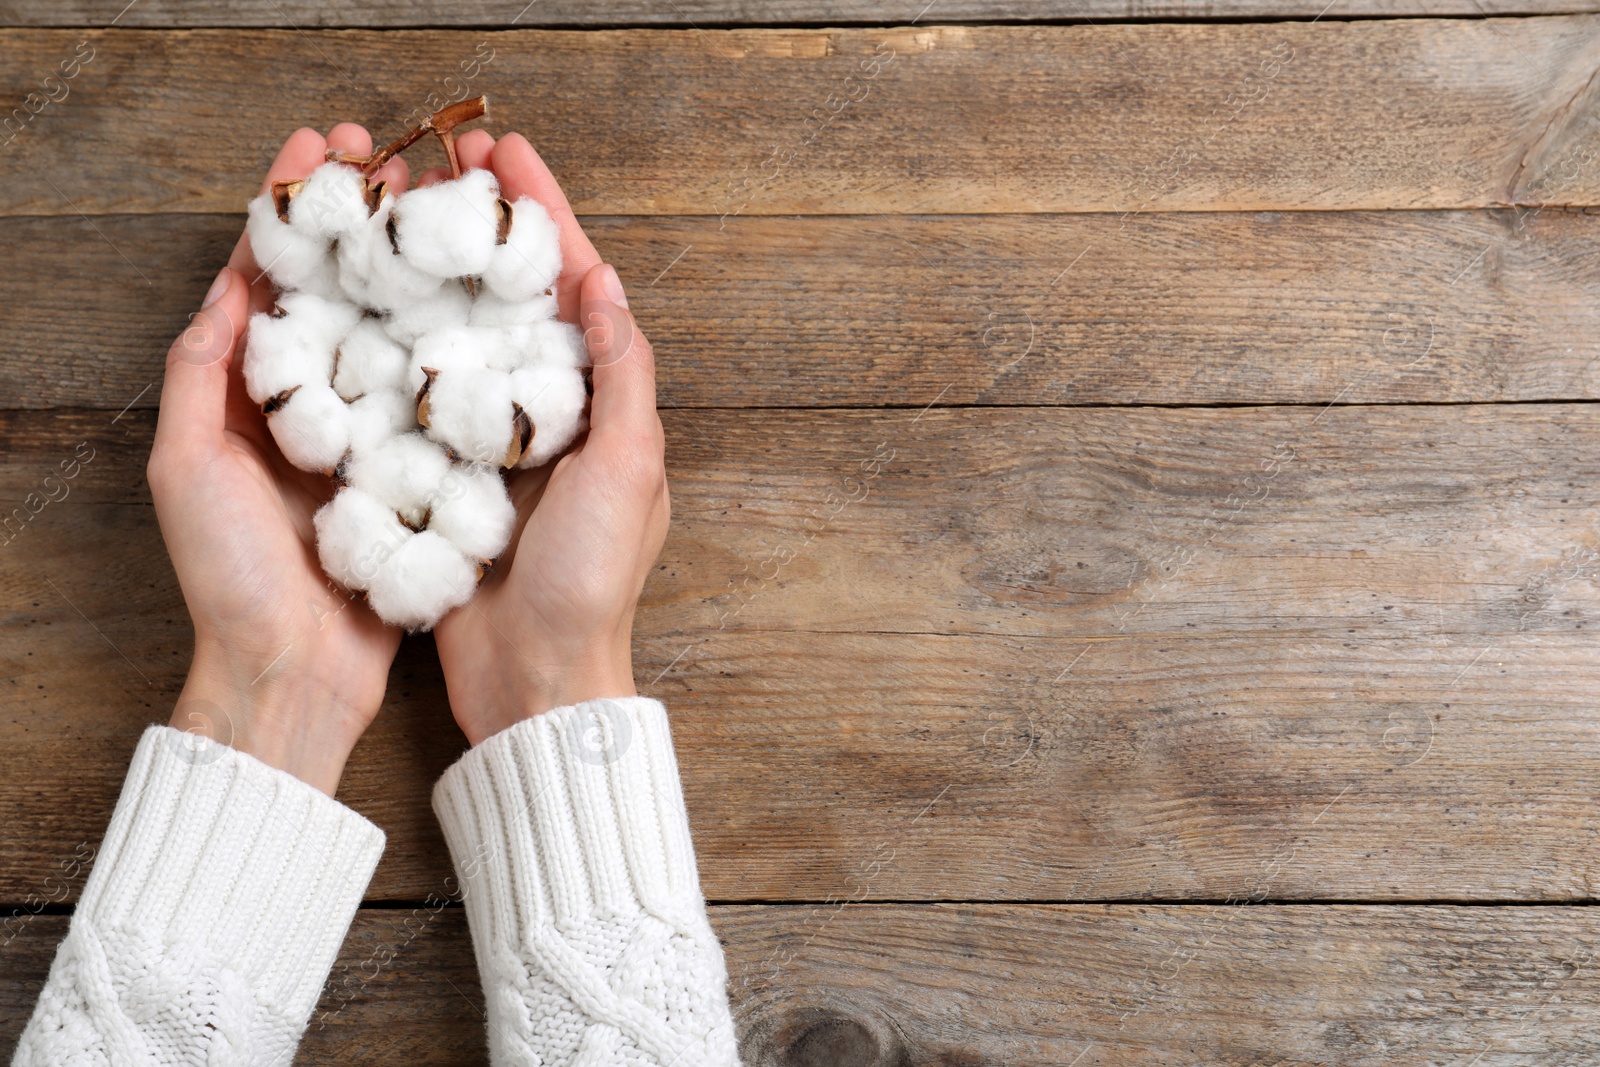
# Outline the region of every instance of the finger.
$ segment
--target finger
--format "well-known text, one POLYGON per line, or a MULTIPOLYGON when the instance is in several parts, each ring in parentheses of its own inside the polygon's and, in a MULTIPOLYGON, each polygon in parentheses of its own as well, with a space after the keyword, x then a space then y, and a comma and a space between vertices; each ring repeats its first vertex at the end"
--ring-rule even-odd
POLYGON ((636 327, 615 271, 608 263, 595 266, 582 280, 580 322, 592 364, 591 440, 599 441, 621 434, 659 433, 659 422, 656 412, 655 372, 652 348, 636 327))
POLYGON ((403 193, 410 185, 410 168, 403 157, 395 156, 376 171, 370 180, 374 184, 381 182, 387 183, 392 194, 403 193))
POLYGON ((229 267, 220 272, 202 307, 168 351, 156 433, 157 440, 175 446, 211 446, 221 442, 225 420, 231 367, 249 311, 249 288, 243 275, 229 267))
POLYGON ((359 156, 369 156, 372 152, 372 140, 369 132, 361 125, 349 122, 338 124, 331 129, 326 140, 325 151, 346 153, 359 156))
POLYGON ((495 142, 493 136, 483 129, 474 129, 464 134, 455 141, 458 162, 463 171, 470 169, 492 169, 491 157, 495 142))
POLYGON ((520 134, 510 133, 495 143, 492 155, 492 167, 506 199, 513 201, 522 196, 531 197, 544 206, 559 228, 563 267, 556 286, 561 317, 568 322, 576 321, 582 283, 601 259, 581 227, 557 181, 531 144, 520 134))
POLYGON ((451 174, 447 167, 435 167, 425 171, 417 178, 416 187, 421 188, 439 183, 451 179, 451 174))

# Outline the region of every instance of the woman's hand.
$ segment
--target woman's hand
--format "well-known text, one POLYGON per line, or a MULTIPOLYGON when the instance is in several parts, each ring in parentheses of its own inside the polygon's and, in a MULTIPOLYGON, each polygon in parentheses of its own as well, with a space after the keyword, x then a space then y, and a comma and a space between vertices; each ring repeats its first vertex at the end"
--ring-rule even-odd
MULTIPOLYGON (((615 271, 600 261, 551 174, 526 140, 515 133, 495 142, 485 131, 472 131, 457 142, 462 166, 492 168, 507 199, 529 196, 541 202, 560 227, 564 266, 556 288, 562 318, 583 328, 593 368, 590 431, 579 445, 548 469, 517 472, 509 484, 518 512, 518 530, 473 600, 441 620, 434 632, 455 718, 472 744, 545 710, 590 699, 634 695, 631 643, 633 613, 646 577, 664 542, 670 511, 664 468, 662 427, 656 411, 653 356, 649 344, 636 329, 615 271)), ((431 171, 418 184, 443 177, 431 171)))
MULTIPOLYGON (((379 709, 400 633, 383 625, 363 602, 344 593, 326 578, 318 561, 311 516, 333 491, 328 479, 290 467, 273 442, 263 414, 244 392, 241 369, 244 330, 250 313, 272 306, 272 290, 242 237, 199 313, 169 350, 156 436, 147 471, 156 511, 195 629, 195 657, 170 725, 220 740, 333 794, 349 752, 379 709)), ((285 142, 264 183, 305 176, 323 161, 325 148, 370 153, 370 136, 359 126, 344 123, 324 138, 313 130, 300 129, 285 142)), ((380 174, 397 190, 407 187, 405 163, 394 159, 380 174)))

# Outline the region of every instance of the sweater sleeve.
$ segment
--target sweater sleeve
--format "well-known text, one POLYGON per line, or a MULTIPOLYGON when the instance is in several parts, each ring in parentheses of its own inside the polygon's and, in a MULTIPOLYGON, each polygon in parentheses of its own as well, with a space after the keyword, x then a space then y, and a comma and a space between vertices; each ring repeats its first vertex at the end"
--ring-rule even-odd
POLYGON ((487 1003, 490 1056, 493 1067, 738 1067, 722 950, 707 920, 665 708, 657 701, 635 697, 562 707, 509 727, 473 748, 448 770, 434 790, 434 803, 458 873, 487 1003))
POLYGON ((139 743, 108 830, 36 1007, 16 1049, 13 1066, 205 1063, 214 1067, 287 1067, 384 846, 384 834, 370 822, 303 781, 226 746, 170 727, 152 726, 139 743))

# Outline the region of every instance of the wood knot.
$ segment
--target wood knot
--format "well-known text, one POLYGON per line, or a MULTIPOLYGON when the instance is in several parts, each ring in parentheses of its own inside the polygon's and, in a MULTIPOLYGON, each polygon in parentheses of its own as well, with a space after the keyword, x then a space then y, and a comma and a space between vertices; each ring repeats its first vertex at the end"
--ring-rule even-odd
POLYGON ((795 1021, 788 1029, 792 1035, 782 1047, 778 1060, 782 1067, 896 1067, 906 1061, 899 1043, 888 1027, 841 1014, 819 1013, 795 1021))

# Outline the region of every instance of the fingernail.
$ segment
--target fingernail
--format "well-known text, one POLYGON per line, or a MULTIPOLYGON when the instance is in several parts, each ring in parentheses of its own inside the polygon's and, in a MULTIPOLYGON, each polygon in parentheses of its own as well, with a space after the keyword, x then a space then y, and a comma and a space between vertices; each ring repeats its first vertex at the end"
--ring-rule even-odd
POLYGON ((214 303, 226 292, 229 284, 228 269, 224 268, 218 275, 205 295, 202 305, 202 310, 214 303))
POLYGON ((615 303, 624 308, 628 307, 627 298, 619 278, 614 268, 607 263, 603 268, 601 279, 603 291, 607 297, 615 303))

